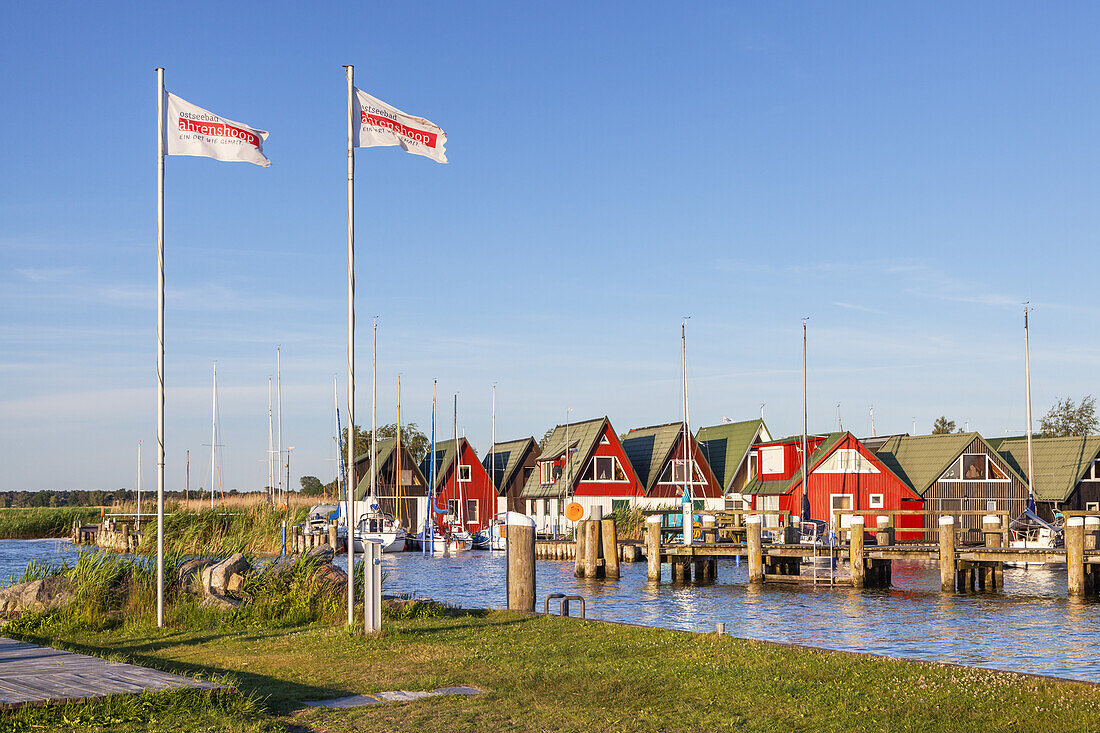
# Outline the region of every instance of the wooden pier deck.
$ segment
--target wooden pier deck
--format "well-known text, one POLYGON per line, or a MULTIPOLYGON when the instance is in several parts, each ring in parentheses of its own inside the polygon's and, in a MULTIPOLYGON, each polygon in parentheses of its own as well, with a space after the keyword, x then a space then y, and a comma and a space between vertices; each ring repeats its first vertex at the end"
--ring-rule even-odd
POLYGON ((227 691, 232 689, 227 686, 124 663, 112 662, 96 657, 68 652, 0 637, 0 709, 13 709, 28 705, 43 705, 81 701, 121 694, 184 688, 227 691))

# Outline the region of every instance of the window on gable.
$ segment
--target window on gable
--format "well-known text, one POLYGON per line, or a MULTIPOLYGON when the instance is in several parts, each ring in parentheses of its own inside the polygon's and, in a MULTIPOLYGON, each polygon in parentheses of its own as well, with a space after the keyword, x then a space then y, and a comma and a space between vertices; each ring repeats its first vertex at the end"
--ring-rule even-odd
POLYGON ((601 438, 600 443, 600 445, 609 445, 610 441, 606 434, 601 438))
POLYGON ((1005 473, 998 467, 994 461, 984 454, 963 454, 941 475, 941 480, 958 481, 1008 481, 1005 473))
POLYGON ((613 456, 594 456, 581 476, 581 481, 616 482, 625 482, 626 478, 618 459, 613 456))
POLYGON ((466 464, 460 464, 458 468, 458 478, 459 482, 469 482, 471 479, 471 466, 466 464))
POLYGON ((468 523, 478 523, 478 499, 466 499, 466 510, 465 521, 468 523))
POLYGON ((878 473, 879 471, 872 462, 863 456, 858 449, 838 449, 814 469, 814 473, 878 473))
POLYGON ((869 508, 884 508, 884 494, 869 494, 869 508))
POLYGON ((545 485, 553 484, 562 475, 562 465, 556 461, 551 460, 547 461, 543 461, 539 463, 540 473, 540 484, 545 485))
POLYGON ((1100 459, 1096 459, 1093 463, 1089 470, 1086 471, 1082 480, 1091 481, 1100 481, 1100 459))
MULTIPOLYGON (((658 483, 683 485, 688 482, 686 480, 687 473, 684 459, 673 459, 667 463, 658 483)), ((692 460, 691 463, 693 476, 690 482, 694 485, 705 484, 705 475, 697 461, 692 460)))

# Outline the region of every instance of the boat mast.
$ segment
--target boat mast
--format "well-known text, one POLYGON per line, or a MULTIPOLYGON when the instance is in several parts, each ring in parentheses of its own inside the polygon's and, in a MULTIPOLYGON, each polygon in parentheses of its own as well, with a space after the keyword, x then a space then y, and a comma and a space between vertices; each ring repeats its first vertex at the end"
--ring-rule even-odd
POLYGON ((458 515, 457 515, 460 531, 465 531, 465 520, 464 503, 461 491, 461 487, 458 477, 461 456, 459 449, 457 422, 457 409, 458 393, 456 392, 454 396, 454 420, 453 424, 454 438, 454 463, 453 472, 455 487, 455 494, 458 500, 458 515))
POLYGON ((281 504, 285 487, 283 486, 281 466, 282 468, 283 445, 282 422, 281 395, 281 347, 277 346, 276 380, 277 414, 278 452, 276 462, 277 482, 279 486, 278 496, 281 504))
POLYGON ((135 530, 140 530, 141 518, 141 505, 142 477, 141 464, 142 440, 139 439, 137 453, 137 475, 136 479, 137 499, 137 510, 135 526, 135 530))
POLYGON ((870 420, 871 426, 871 433, 872 437, 877 437, 874 420, 874 409, 872 404, 869 409, 870 420))
POLYGON ((372 369, 372 389, 371 446, 370 450, 371 492, 368 508, 376 502, 377 490, 377 469, 376 465, 377 427, 376 407, 377 403, 377 318, 375 318, 373 326, 372 369))
POLYGON ((276 470, 274 466, 273 418, 272 407, 272 380, 269 375, 268 386, 268 428, 269 436, 267 456, 268 483, 267 487, 269 495, 269 502, 273 507, 275 502, 274 487, 274 475, 276 470))
POLYGON ((396 459, 395 498, 396 496, 395 508, 399 520, 401 493, 401 457, 402 435, 401 404, 401 375, 397 374, 397 415, 396 444, 397 452, 396 459))
POLYGON ((216 360, 213 366, 213 385, 212 408, 212 428, 211 451, 211 476, 210 480, 211 498, 211 509, 214 509, 214 501, 216 462, 217 424, 217 403, 216 360))
MULTIPOLYGON (((807 409, 807 326, 806 322, 807 318, 803 318, 802 371, 802 399, 803 417, 801 473, 802 479, 802 496, 804 505, 807 495, 807 464, 808 460, 807 449, 807 432, 808 428, 807 409)), ((802 517, 803 521, 808 520, 810 517, 802 517)))
MULTIPOLYGON (((682 391, 683 425, 683 448, 684 491, 689 503, 692 499, 692 487, 693 479, 691 468, 689 449, 689 421, 686 364, 686 318, 681 325, 682 359, 682 391)), ((690 532, 690 527, 684 530, 690 532)))
MULTIPOLYGON (((337 500, 338 502, 341 491, 342 479, 341 453, 339 445, 340 425, 339 416, 338 393, 338 384, 336 375, 334 373, 333 384, 335 431, 336 438, 335 445, 337 454, 336 459, 336 467, 337 476, 336 478, 337 500)), ((269 407, 269 427, 270 425, 270 405, 269 407)), ((270 394, 270 384, 269 386, 269 396, 270 394)))
POLYGON ((436 475, 436 417, 437 395, 437 379, 433 379, 433 393, 431 429, 430 466, 428 497, 428 511, 425 519, 424 534, 427 543, 424 548, 424 552, 434 551, 435 529, 436 500, 434 495, 436 475))
POLYGON ((490 474, 491 484, 495 495, 498 490, 496 479, 495 448, 496 441, 495 424, 495 391, 496 385, 495 382, 492 386, 491 415, 491 436, 490 459, 490 474))
POLYGON ((1033 485, 1032 421, 1030 372, 1029 359, 1029 342, 1028 303, 1024 303, 1025 365, 1026 397, 1026 429, 1028 460, 1028 470, 1027 474, 1029 503, 1029 510, 1034 502, 1033 485))

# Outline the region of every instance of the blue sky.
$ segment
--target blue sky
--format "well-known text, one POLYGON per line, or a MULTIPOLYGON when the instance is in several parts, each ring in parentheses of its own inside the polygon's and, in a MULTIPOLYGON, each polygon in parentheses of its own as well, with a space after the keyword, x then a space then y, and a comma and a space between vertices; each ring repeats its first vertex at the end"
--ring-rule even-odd
POLYGON ((459 424, 480 450, 488 444, 490 385, 497 383, 497 437, 539 436, 556 422, 609 415, 618 430, 679 419, 679 322, 687 315, 693 426, 765 414, 775 435, 800 430, 800 322, 809 315, 810 430, 834 428, 839 401, 845 428, 866 435, 872 404, 879 433, 927 430, 940 413, 992 436, 1024 429, 1021 301, 1033 303, 1032 366, 1036 416, 1061 396, 1097 393, 1095 262, 1097 222, 1097 7, 1087 4, 688 3, 276 3, 257 8, 219 4, 25 3, 8 7, 0 33, 0 134, 6 140, 0 194, 0 489, 132 487, 137 440, 145 439, 144 485, 155 482, 155 73, 164 65, 168 90, 219 114, 267 130, 271 168, 178 157, 167 160, 167 484, 183 487, 185 450, 192 451, 192 487, 207 483, 211 363, 218 360, 225 484, 246 489, 264 485, 268 379, 282 344, 285 445, 295 445, 291 473, 333 476, 332 375, 346 386, 345 128, 344 63, 355 63, 357 85, 391 104, 440 124, 449 135, 446 167, 390 147, 357 152, 358 415, 370 421, 370 318, 379 316, 379 422, 394 420, 397 374, 402 374, 403 418, 428 426, 433 377, 446 406, 460 392, 459 424))

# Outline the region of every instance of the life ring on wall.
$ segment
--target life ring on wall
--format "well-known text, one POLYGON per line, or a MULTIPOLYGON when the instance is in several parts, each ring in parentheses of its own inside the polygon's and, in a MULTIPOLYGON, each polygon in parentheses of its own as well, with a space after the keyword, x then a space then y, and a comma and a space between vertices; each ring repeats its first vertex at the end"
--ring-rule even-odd
POLYGON ((585 512, 584 507, 580 504, 576 502, 571 502, 566 506, 565 515, 568 520, 574 522, 579 521, 584 516, 585 512))

